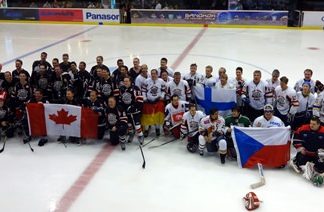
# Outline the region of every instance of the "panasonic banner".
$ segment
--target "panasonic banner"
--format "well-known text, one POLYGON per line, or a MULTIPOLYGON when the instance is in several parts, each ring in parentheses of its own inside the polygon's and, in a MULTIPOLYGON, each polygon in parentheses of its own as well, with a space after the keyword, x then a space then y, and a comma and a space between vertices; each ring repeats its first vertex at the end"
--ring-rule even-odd
POLYGON ((119 10, 115 9, 83 9, 83 21, 85 22, 89 22, 108 23, 119 23, 120 21, 120 17, 119 10))

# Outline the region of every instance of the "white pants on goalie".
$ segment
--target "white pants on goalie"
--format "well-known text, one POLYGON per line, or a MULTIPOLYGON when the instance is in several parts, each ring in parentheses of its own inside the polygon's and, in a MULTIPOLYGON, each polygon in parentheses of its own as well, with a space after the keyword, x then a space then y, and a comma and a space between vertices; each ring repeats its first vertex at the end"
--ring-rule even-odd
MULTIPOLYGON (((220 154, 226 154, 227 152, 227 143, 224 137, 223 136, 219 136, 219 137, 212 140, 210 144, 207 144, 211 147, 212 151, 215 150, 217 151, 218 150, 220 154)), ((204 150, 206 146, 206 141, 204 136, 200 135, 199 138, 199 150, 204 150)), ((207 148, 208 150, 209 152, 209 148, 207 148)))

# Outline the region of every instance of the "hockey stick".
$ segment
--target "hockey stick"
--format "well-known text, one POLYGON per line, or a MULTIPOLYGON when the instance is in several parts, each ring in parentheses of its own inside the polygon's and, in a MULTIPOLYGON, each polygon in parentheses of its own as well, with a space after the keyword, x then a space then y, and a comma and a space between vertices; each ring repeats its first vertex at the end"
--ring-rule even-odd
MULTIPOLYGON (((146 163, 144 155, 142 148, 142 145, 139 141, 139 146, 141 153, 143 161, 142 168, 145 169, 146 163)), ((135 129, 135 123, 132 112, 130 115, 131 115, 132 120, 134 129, 135 129)))
POLYGON ((258 167, 260 178, 260 182, 255 183, 250 185, 251 188, 254 189, 258 188, 264 185, 265 185, 266 181, 265 183, 265 179, 263 171, 263 165, 260 163, 258 163, 258 167))
POLYGON ((143 152, 142 147, 140 144, 139 146, 143 160, 142 168, 145 169, 146 163, 145 158, 143 152))
POLYGON ((154 146, 147 147, 150 149, 157 148, 167 144, 175 141, 179 139, 176 138, 174 138, 170 140, 158 145, 154 146))
POLYGON ((34 150, 31 146, 30 141, 27 142, 29 146, 31 151, 34 152, 34 150))
POLYGON ((5 136, 4 139, 4 143, 2 149, 1 148, 0 153, 2 153, 4 151, 7 139, 7 136, 5 136))

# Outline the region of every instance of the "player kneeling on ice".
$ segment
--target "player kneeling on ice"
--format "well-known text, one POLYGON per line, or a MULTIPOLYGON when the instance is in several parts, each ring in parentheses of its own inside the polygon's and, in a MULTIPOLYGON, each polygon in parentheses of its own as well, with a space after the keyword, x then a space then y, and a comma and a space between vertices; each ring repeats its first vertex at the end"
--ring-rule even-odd
POLYGON ((122 107, 117 106, 117 102, 115 98, 115 97, 112 96, 108 98, 108 103, 106 111, 107 123, 107 127, 109 131, 110 137, 110 141, 112 145, 116 145, 120 143, 122 150, 125 150, 126 137, 128 126, 127 122, 128 122, 127 116, 125 112, 122 108, 122 107))
POLYGON ((269 128, 272 127, 283 127, 285 126, 281 119, 273 115, 274 111, 274 109, 272 105, 270 104, 266 104, 263 109, 264 113, 264 115, 256 118, 253 123, 253 127, 269 128))
POLYGON ((198 139, 200 134, 199 133, 199 124, 202 118, 206 116, 202 111, 197 111, 197 106, 194 104, 190 104, 189 107, 189 111, 184 113, 182 120, 181 129, 181 138, 184 139, 188 135, 188 139, 187 150, 192 153, 196 152, 198 148, 199 141, 198 139))
POLYGON ((167 136, 171 131, 171 133, 175 138, 179 139, 180 137, 180 129, 182 121, 183 115, 187 110, 187 102, 179 100, 179 96, 175 94, 171 96, 171 103, 168 104, 165 109, 164 129, 164 132, 167 136))
POLYGON ((199 129, 200 134, 199 137, 199 152, 201 156, 203 156, 205 147, 207 147, 207 151, 210 152, 217 152, 217 150, 220 154, 221 163, 224 164, 225 162, 226 155, 227 151, 227 143, 224 135, 225 135, 227 129, 225 126, 225 121, 223 117, 219 116, 218 111, 217 109, 213 109, 210 111, 210 115, 206 117, 201 119, 199 129))
POLYGON ((324 173, 324 126, 320 126, 320 118, 313 116, 310 123, 302 126, 295 132, 293 142, 294 147, 297 149, 297 153, 295 157, 291 160, 290 164, 293 169, 298 173, 304 172, 304 177, 309 180, 313 181, 314 185, 319 185, 323 183, 324 173))

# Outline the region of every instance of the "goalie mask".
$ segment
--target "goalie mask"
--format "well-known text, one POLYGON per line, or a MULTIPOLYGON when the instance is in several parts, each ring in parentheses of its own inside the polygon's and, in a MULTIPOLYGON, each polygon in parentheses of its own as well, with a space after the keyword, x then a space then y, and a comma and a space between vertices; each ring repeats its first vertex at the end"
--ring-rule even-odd
POLYGON ((244 198, 243 196, 244 204, 245 204, 245 208, 250 211, 250 210, 254 210, 258 208, 260 206, 260 202, 257 196, 254 192, 250 192, 246 194, 244 198))

